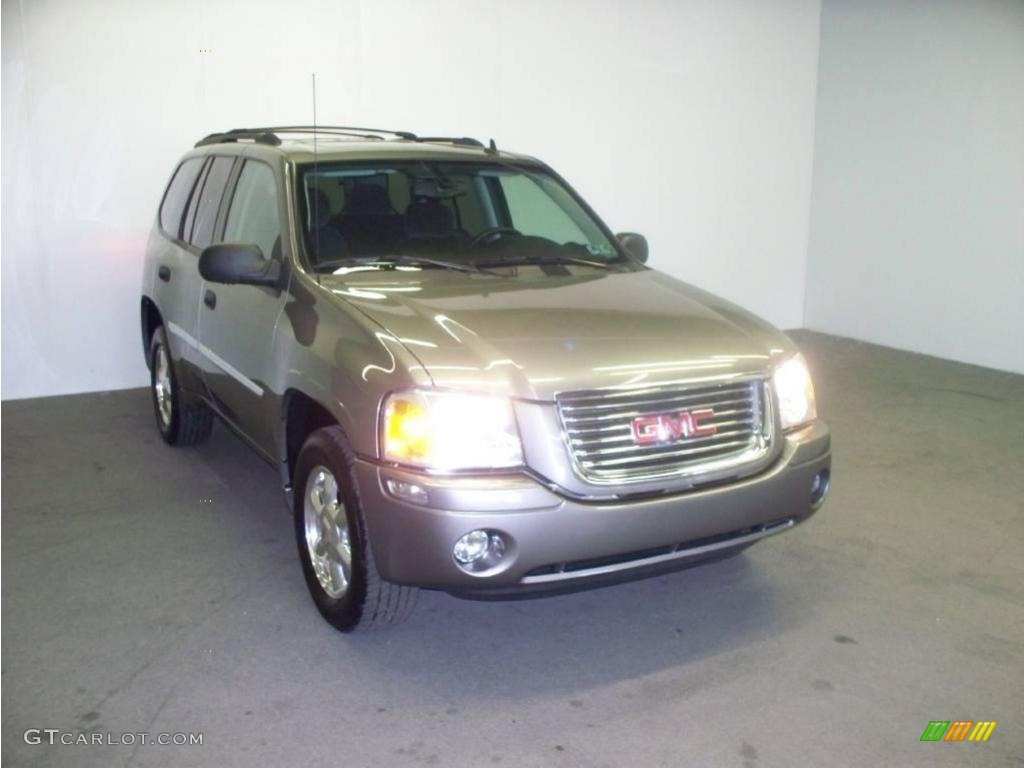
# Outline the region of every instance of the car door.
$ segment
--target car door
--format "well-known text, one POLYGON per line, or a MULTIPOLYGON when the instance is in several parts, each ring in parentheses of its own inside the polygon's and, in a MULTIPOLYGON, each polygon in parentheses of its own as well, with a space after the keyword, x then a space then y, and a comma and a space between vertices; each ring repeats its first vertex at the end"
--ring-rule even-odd
POLYGON ((184 231, 184 221, 198 196, 209 162, 205 155, 185 158, 176 170, 162 200, 158 216, 161 237, 156 237, 154 263, 156 274, 152 284, 152 295, 162 315, 168 336, 168 342, 181 388, 195 392, 202 392, 202 383, 199 373, 199 356, 194 344, 201 282, 195 253, 191 252, 184 231))
MULTIPOLYGON (((199 339, 204 358, 203 376, 210 397, 222 415, 269 456, 273 456, 273 399, 267 391, 274 333, 285 302, 282 291, 276 288, 247 285, 228 285, 203 281, 201 288, 202 297, 199 310, 199 339)), ((218 241, 257 244, 266 258, 282 259, 281 246, 281 190, 272 167, 259 159, 247 158, 237 172, 222 228, 223 232, 218 241)))

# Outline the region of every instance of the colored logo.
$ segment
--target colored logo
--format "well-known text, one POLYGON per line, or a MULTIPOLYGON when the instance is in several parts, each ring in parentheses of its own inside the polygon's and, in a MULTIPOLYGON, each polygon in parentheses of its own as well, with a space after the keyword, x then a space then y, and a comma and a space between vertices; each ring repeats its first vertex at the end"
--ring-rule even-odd
POLYGON ((685 411, 674 414, 666 414, 634 418, 631 424, 634 441, 639 445, 646 445, 676 441, 684 437, 689 438, 710 436, 717 433, 716 425, 703 423, 715 417, 713 409, 706 408, 690 411, 685 411))
POLYGON ((980 742, 988 740, 997 724, 997 721, 930 721, 922 735, 920 741, 973 741, 980 742))

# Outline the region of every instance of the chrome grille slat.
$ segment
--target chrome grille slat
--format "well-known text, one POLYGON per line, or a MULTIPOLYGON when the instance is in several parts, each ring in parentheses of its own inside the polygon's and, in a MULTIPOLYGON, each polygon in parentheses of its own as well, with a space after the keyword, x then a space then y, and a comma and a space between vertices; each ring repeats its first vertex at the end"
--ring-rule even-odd
MULTIPOLYGON (((627 425, 618 424, 610 427, 599 427, 595 429, 568 429, 571 433, 571 440, 573 445, 580 445, 604 442, 619 442, 633 439, 633 430, 627 425), (610 433, 610 437, 602 437, 599 435, 606 435, 610 433)), ((715 412, 715 418, 709 422, 717 427, 728 425, 734 423, 718 421, 718 416, 737 416, 741 414, 749 414, 748 418, 735 420, 734 422, 749 423, 756 418, 753 409, 735 409, 731 411, 715 412)))
MULTIPOLYGON (((572 427, 574 432, 605 432, 613 430, 629 430, 629 422, 623 422, 615 424, 590 427, 586 426, 572 427)), ((754 409, 750 406, 749 399, 740 404, 745 406, 726 410, 721 410, 715 409, 715 418, 745 413, 752 413, 754 409)), ((649 412, 639 413, 634 415, 649 415, 657 412, 651 411, 649 412)))
POLYGON ((560 403, 575 404, 585 401, 609 402, 618 398, 627 398, 663 394, 670 394, 693 390, 708 390, 745 389, 749 384, 750 380, 727 380, 712 382, 684 382, 671 384, 585 391, 558 393, 557 398, 560 403))
POLYGON ((746 445, 747 440, 736 440, 722 444, 696 447, 665 453, 638 455, 623 458, 607 459, 596 461, 581 459, 580 463, 586 466, 592 466, 598 463, 602 466, 610 466, 628 463, 637 463, 647 461, 649 456, 659 459, 668 459, 708 452, 723 448, 729 448, 746 445))
POLYGON ((624 402, 602 403, 591 405, 562 405, 563 412, 571 413, 577 411, 595 411, 628 406, 637 406, 650 405, 663 408, 676 403, 685 404, 692 401, 699 400, 706 402, 711 400, 716 396, 746 396, 746 387, 741 388, 731 387, 709 397, 707 394, 698 394, 680 395, 669 398, 655 399, 632 400, 624 402))
POLYGON ((768 455, 771 421, 766 400, 766 385, 763 379, 741 381, 698 382, 691 385, 649 386, 632 391, 621 390, 570 392, 556 395, 556 402, 570 455, 579 474, 586 480, 603 484, 637 482, 674 475, 699 476, 704 472, 754 464, 768 455), (701 422, 702 426, 715 425, 716 434, 667 440, 659 443, 637 444, 633 435, 632 421, 639 417, 672 416, 711 408, 714 415, 701 422))
MULTIPOLYGON (((600 447, 609 443, 612 439, 606 439, 599 442, 580 442, 572 440, 576 456, 585 456, 597 454, 606 455, 620 453, 626 451, 645 452, 664 449, 661 445, 639 446, 634 444, 622 447, 600 447)), ((752 421, 742 422, 727 422, 731 426, 746 426, 746 429, 739 429, 720 431, 714 435, 700 438, 692 438, 685 441, 686 445, 698 445, 741 435, 749 435, 750 428, 752 421)), ((627 436, 614 438, 616 442, 632 441, 632 434, 627 436)))
MULTIPOLYGON (((641 410, 623 411, 593 416, 564 416, 563 421, 567 424, 577 424, 589 422, 602 422, 614 420, 630 419, 642 416, 649 416, 672 411, 691 410, 697 410, 696 406, 690 407, 681 407, 675 404, 671 404, 662 408, 649 408, 641 410)), ((750 402, 749 396, 744 399, 734 399, 726 401, 717 401, 701 402, 699 407, 709 407, 719 405, 736 405, 750 402)))

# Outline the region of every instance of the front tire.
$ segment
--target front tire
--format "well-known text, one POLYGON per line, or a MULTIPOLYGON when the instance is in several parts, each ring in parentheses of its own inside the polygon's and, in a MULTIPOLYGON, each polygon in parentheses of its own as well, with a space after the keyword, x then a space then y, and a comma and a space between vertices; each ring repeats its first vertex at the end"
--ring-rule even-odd
POLYGON ((163 440, 169 445, 184 446, 199 444, 208 439, 213 428, 213 413, 206 405, 191 400, 180 391, 173 366, 165 329, 162 325, 153 332, 150 345, 151 392, 157 426, 163 440))
POLYGON ((363 509, 354 471, 355 456, 342 430, 337 426, 318 429, 306 441, 297 459, 293 480, 294 496, 294 527, 304 576, 312 598, 323 617, 339 631, 348 632, 394 625, 404 620, 413 611, 418 590, 385 581, 378 573, 369 542, 363 509))

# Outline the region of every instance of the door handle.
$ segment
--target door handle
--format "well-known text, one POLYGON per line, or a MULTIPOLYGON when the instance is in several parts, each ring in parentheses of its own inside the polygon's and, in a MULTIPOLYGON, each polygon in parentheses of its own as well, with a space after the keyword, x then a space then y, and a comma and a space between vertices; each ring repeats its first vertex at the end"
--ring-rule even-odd
POLYGON ((165 265, 161 265, 158 270, 158 276, 161 280, 165 282, 169 282, 171 275, 170 268, 165 265))
POLYGON ((216 294, 212 290, 206 289, 204 297, 204 301, 205 305, 211 309, 215 309, 216 305, 216 294))

